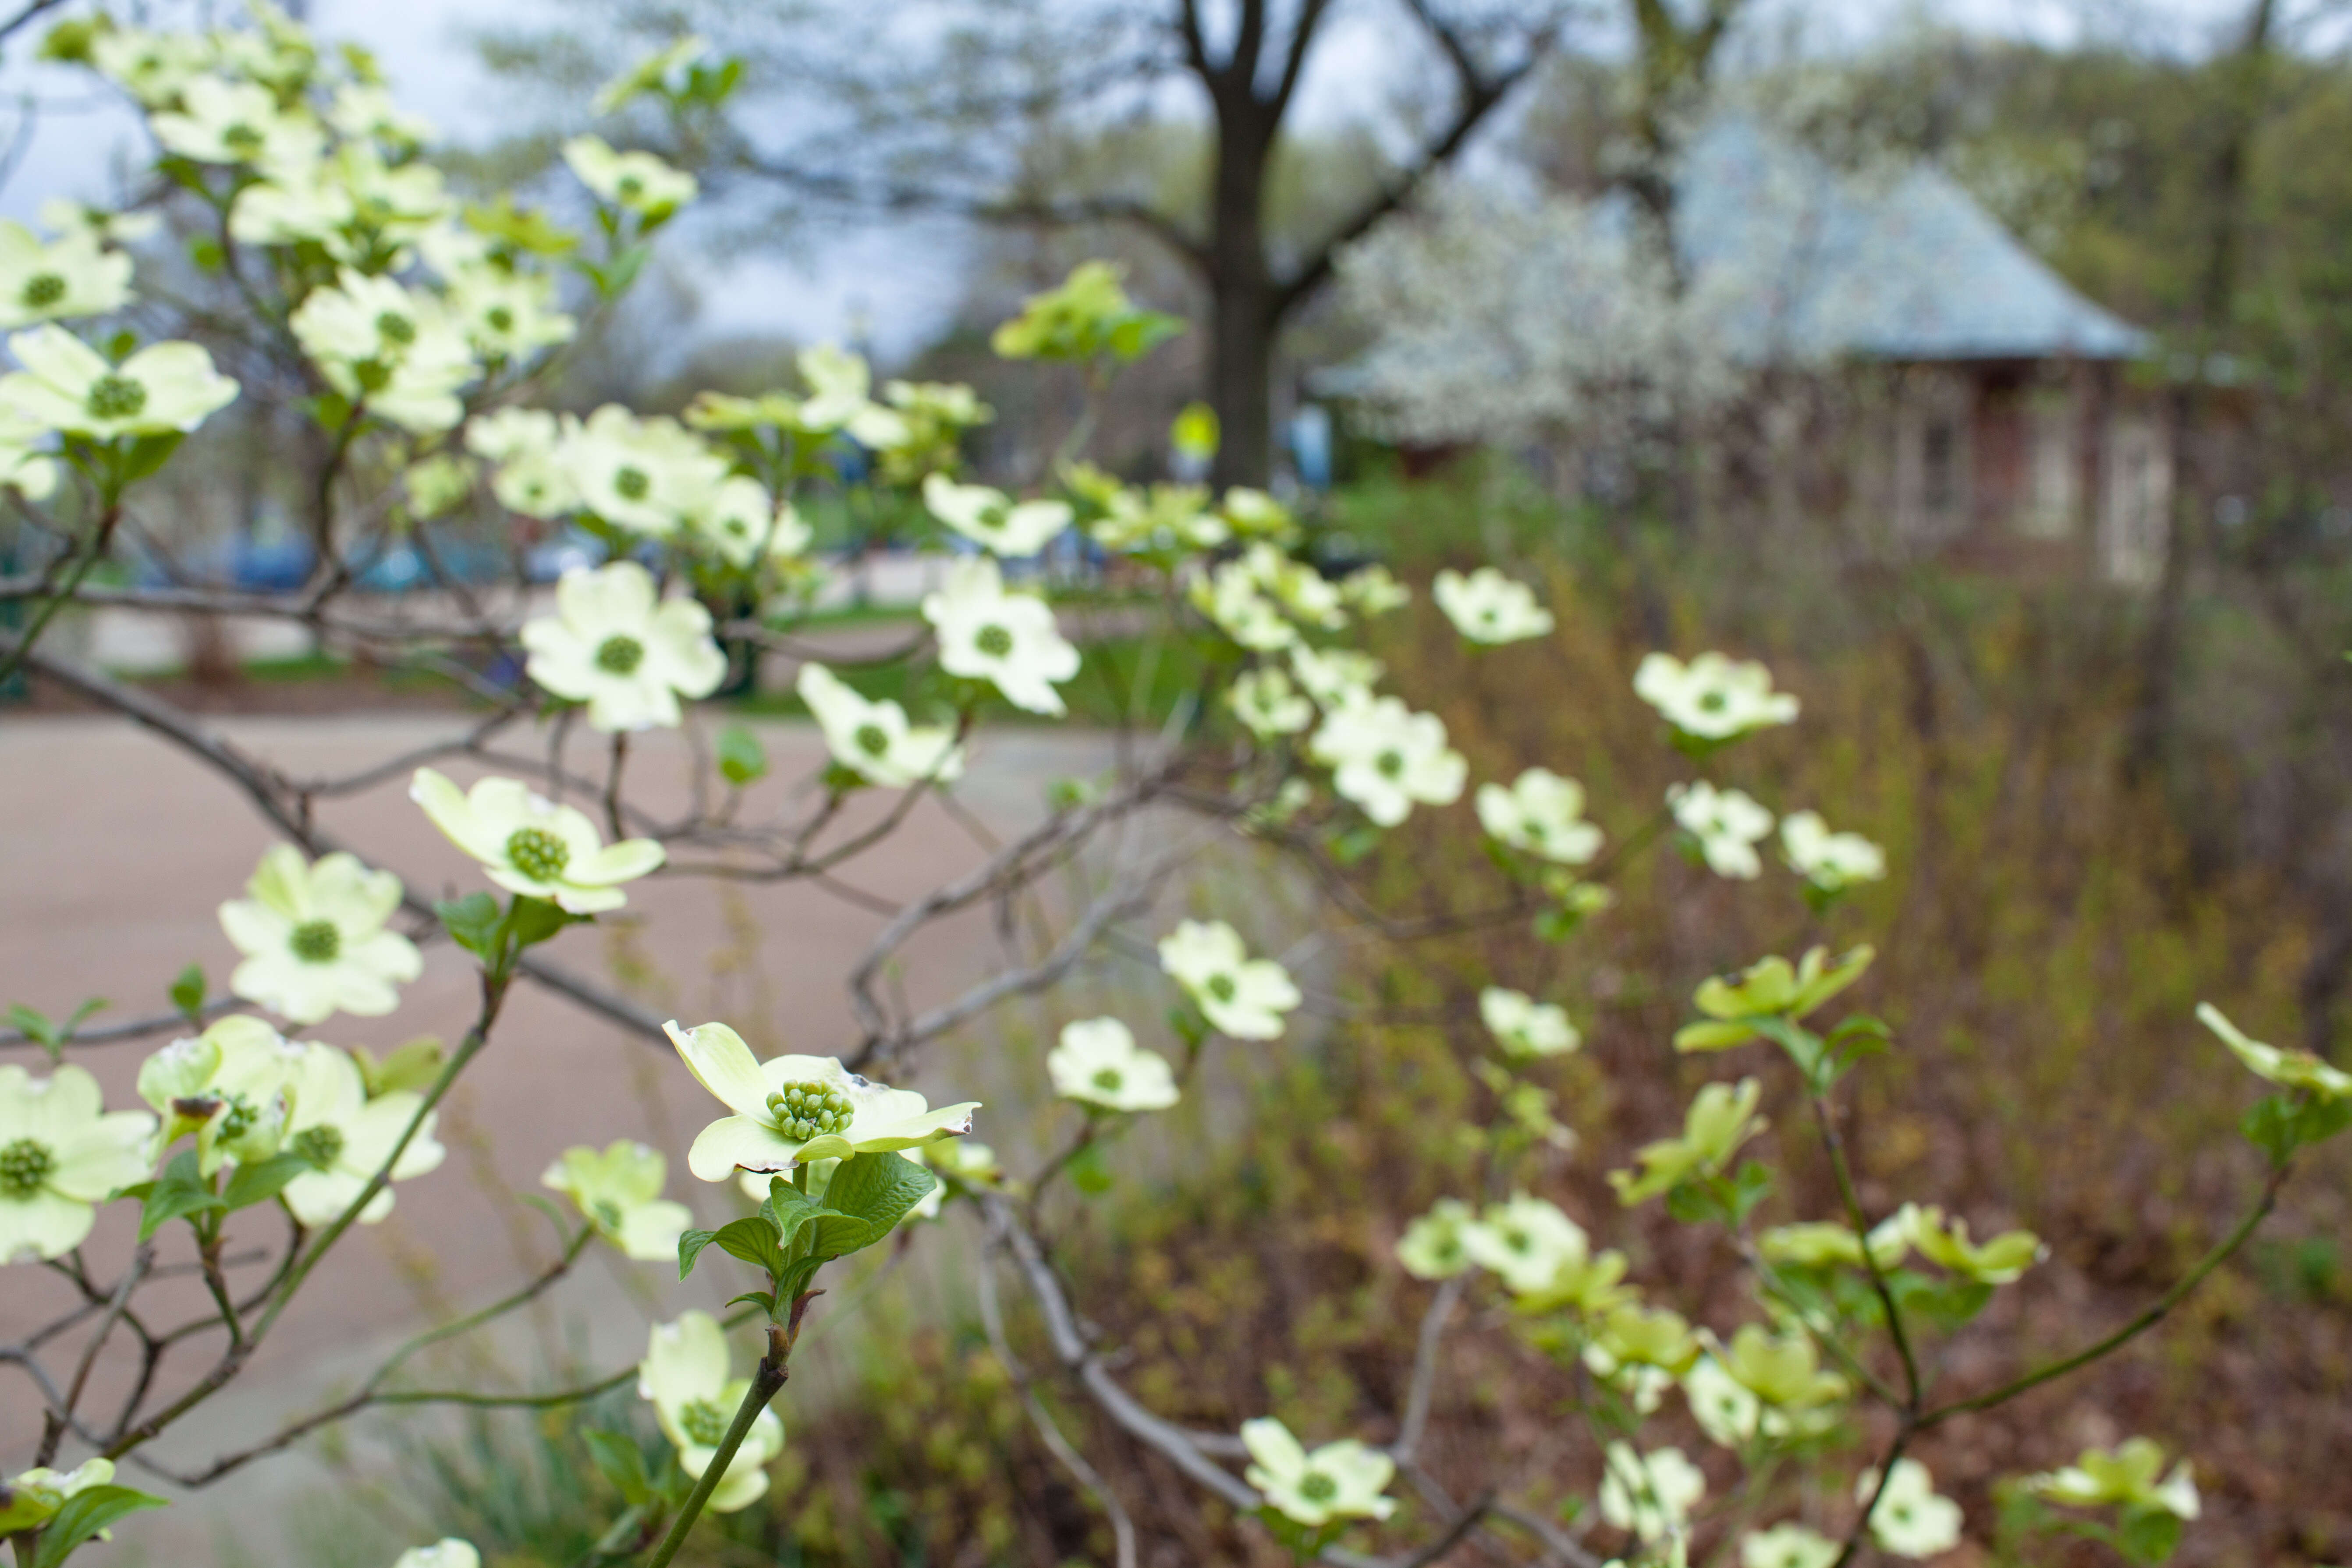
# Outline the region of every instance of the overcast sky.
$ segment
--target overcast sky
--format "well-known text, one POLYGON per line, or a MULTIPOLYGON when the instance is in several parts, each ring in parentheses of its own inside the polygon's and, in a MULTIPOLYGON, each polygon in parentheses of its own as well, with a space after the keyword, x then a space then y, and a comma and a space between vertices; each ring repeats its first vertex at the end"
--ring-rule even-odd
MULTIPOLYGON (((907 354, 935 333, 956 301, 961 255, 951 238, 887 230, 846 237, 811 258, 687 266, 702 301, 697 328, 707 335, 763 331, 811 341, 845 339, 862 325, 883 358, 907 354)), ((330 37, 357 41, 376 51, 404 103, 432 119, 450 139, 479 143, 522 126, 515 117, 532 110, 481 68, 467 32, 489 21, 509 26, 562 16, 557 0, 311 0, 312 26, 330 37)), ((1755 36, 1827 51, 1856 47, 1930 15, 1944 24, 2063 45, 2090 35, 2119 35, 2172 48, 2199 48, 2243 10, 2245 0, 1944 0, 1929 8, 1914 0, 1759 0, 1755 36)), ((133 117, 78 72, 29 64, 22 41, 0 70, 0 92, 37 101, 38 116, 22 160, 0 194, 0 215, 29 219, 43 199, 58 194, 105 201, 114 188, 113 172, 139 156, 144 140, 133 117)), ((1301 95, 1301 113, 1318 121, 1346 120, 1380 89, 1396 54, 1383 40, 1407 24, 1372 0, 1357 0, 1318 56, 1301 95)))

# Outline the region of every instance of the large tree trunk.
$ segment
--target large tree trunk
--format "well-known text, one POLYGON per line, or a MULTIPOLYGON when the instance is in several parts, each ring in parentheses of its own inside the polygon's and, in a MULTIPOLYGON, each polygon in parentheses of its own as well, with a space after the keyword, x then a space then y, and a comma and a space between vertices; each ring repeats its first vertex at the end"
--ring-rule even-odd
POLYGON ((1214 93, 1218 137, 1207 276, 1211 297, 1210 400, 1222 426, 1222 442, 1213 474, 1218 485, 1264 486, 1271 477, 1273 452, 1271 374, 1277 326, 1276 290, 1268 262, 1264 230, 1265 183, 1277 121, 1244 82, 1214 93))
POLYGON ((1270 479, 1273 458, 1272 376, 1276 331, 1268 288, 1232 285, 1221 278, 1212 286, 1210 399, 1222 426, 1222 441, 1213 473, 1218 486, 1241 485, 1263 488, 1270 479))

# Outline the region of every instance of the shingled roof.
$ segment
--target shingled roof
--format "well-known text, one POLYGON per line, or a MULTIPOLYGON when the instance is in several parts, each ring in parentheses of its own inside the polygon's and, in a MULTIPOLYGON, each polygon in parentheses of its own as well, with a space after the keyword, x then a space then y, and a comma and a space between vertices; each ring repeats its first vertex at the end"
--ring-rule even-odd
POLYGON ((1745 117, 1724 115, 1690 142, 1677 184, 1676 237, 1691 276, 1727 269, 1737 302, 1727 313, 1741 357, 1756 362, 1848 355, 1906 361, 2067 358, 2121 361, 2149 353, 2151 338, 2077 293, 1941 171, 1921 163, 1879 177, 1841 175, 1816 155, 1770 135, 1745 117))

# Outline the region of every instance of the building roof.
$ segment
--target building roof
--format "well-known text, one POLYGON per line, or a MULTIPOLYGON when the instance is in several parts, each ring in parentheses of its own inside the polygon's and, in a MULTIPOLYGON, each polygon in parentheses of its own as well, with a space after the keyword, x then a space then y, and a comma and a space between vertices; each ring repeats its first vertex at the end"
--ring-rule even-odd
POLYGON ((1937 168, 1918 163, 1887 174, 1846 175, 1739 115, 1713 120, 1688 145, 1677 184, 1676 242, 1694 278, 1730 273, 1734 293, 1730 320, 1741 356, 1754 361, 1849 355, 1910 361, 2040 358, 2130 359, 2152 351, 2149 336, 2081 296, 1937 168))

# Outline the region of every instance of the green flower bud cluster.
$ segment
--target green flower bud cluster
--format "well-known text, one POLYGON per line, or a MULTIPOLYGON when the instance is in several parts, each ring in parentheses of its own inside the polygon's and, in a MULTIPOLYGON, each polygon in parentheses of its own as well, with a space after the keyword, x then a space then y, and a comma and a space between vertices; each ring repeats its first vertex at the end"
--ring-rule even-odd
POLYGON ((56 1156, 46 1144, 30 1138, 20 1138, 0 1148, 0 1195, 16 1199, 26 1198, 37 1191, 55 1167, 56 1156))
POLYGON ((569 864, 570 846, 557 835, 541 828, 526 826, 515 830, 509 837, 505 846, 507 857, 518 871, 539 881, 551 882, 560 878, 569 864))
POLYGON ((779 1131, 789 1138, 803 1142, 820 1136, 845 1131, 854 1117, 854 1108, 845 1095, 833 1085, 819 1081, 800 1081, 787 1084, 770 1095, 767 1105, 779 1131))

